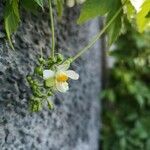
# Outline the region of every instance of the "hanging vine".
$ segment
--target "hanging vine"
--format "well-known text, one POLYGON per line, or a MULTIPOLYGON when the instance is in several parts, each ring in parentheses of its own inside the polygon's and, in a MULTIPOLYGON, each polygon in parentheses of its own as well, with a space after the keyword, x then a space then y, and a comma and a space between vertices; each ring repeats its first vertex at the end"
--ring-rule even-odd
POLYGON ((41 110, 44 103, 47 102, 48 107, 52 110, 53 106, 51 99, 53 95, 54 96, 56 92, 65 92, 69 89, 68 82, 69 78, 76 80, 80 77, 75 71, 69 69, 70 65, 79 57, 82 55, 94 45, 97 40, 101 37, 104 32, 107 32, 108 38, 108 42, 110 45, 116 40, 123 30, 125 28, 124 23, 124 18, 127 18, 130 23, 134 26, 136 26, 140 33, 150 27, 150 0, 141 1, 139 0, 136 4, 134 0, 108 0, 110 1, 102 0, 47 0, 49 1, 43 0, 5 0, 5 6, 4 21, 6 33, 11 47, 14 49, 13 42, 12 44, 11 37, 12 33, 16 31, 20 22, 20 7, 23 7, 28 10, 33 9, 39 9, 40 6, 43 11, 46 3, 48 4, 52 36, 51 54, 48 58, 44 58, 41 51, 41 56, 38 60, 38 66, 34 69, 34 73, 28 76, 27 79, 31 88, 32 92, 31 103, 31 111, 37 111, 41 110), (80 4, 84 4, 81 9, 81 13, 77 22, 79 24, 83 23, 98 16, 106 16, 106 23, 103 29, 94 37, 92 39, 84 48, 79 51, 76 55, 66 59, 65 60, 62 54, 55 54, 55 46, 56 42, 54 29, 55 27, 54 22, 53 9, 57 9, 58 16, 62 18, 63 10, 66 6, 71 7, 80 4))

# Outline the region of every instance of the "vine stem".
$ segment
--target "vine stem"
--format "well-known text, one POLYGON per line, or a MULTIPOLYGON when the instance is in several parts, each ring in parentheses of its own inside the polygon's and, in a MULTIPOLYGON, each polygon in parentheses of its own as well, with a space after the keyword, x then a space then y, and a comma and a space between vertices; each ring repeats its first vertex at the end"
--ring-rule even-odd
POLYGON ((55 35, 54 22, 53 13, 52 6, 52 2, 51 1, 53 0, 48 0, 49 9, 50 21, 51 25, 52 39, 52 46, 51 55, 53 59, 55 56, 55 35))
MULTIPOLYGON (((122 9, 122 7, 118 9, 118 10, 112 18, 100 32, 96 35, 95 35, 89 44, 78 52, 73 58, 72 56, 71 62, 73 62, 84 53, 88 50, 90 49, 88 48, 91 48, 103 34, 108 28, 117 17, 120 13, 122 9)), ((123 6, 125 4, 124 2, 123 6)))

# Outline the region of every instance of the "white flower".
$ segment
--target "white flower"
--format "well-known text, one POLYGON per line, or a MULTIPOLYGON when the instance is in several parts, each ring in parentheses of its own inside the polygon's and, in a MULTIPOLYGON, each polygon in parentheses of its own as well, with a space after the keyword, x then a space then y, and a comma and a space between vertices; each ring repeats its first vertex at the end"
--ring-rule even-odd
POLYGON ((72 7, 76 4, 74 3, 80 4, 84 3, 86 0, 67 0, 66 3, 68 7, 72 7))
POLYGON ((141 7, 145 0, 130 0, 132 4, 138 13, 140 11, 141 7))
POLYGON ((64 64, 57 66, 57 67, 55 71, 51 70, 44 70, 43 72, 43 76, 44 80, 48 81, 49 84, 53 83, 52 84, 55 88, 57 90, 64 93, 65 92, 70 89, 69 88, 69 87, 67 82, 69 78, 74 80, 78 80, 79 79, 79 75, 74 71, 72 70, 68 70, 69 66, 68 64, 64 64))

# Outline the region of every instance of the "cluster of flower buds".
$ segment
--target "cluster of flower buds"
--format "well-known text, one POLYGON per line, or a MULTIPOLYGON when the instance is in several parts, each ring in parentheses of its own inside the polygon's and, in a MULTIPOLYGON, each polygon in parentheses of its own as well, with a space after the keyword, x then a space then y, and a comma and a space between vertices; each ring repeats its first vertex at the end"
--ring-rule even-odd
POLYGON ((47 59, 45 59, 41 57, 38 60, 38 65, 39 66, 35 67, 33 74, 27 76, 27 80, 29 84, 32 91, 32 93, 30 99, 30 107, 32 112, 40 111, 45 103, 46 102, 49 109, 53 109, 53 104, 51 100, 51 97, 55 95, 55 93, 60 92, 64 93, 68 91, 69 89, 69 79, 78 80, 79 78, 79 74, 74 71, 69 69, 72 58, 68 58, 67 60, 64 60, 64 56, 60 54, 55 54, 55 57, 50 57, 47 59))
POLYGON ((67 5, 68 7, 72 7, 76 4, 81 4, 85 2, 87 0, 66 0, 67 5))

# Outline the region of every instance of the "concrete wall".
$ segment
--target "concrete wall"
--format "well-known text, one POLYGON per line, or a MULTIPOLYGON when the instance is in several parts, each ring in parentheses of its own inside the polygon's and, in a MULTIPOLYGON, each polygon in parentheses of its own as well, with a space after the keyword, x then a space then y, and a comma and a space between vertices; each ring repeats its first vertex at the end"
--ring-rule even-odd
MULTIPOLYGON (((70 91, 65 94, 57 94, 54 100, 55 106, 55 110, 51 111, 45 107, 40 113, 30 113, 28 110, 28 98, 30 90, 26 81, 25 78, 27 74, 32 72, 36 63, 37 56, 40 52, 40 47, 43 47, 45 56, 49 54, 50 38, 51 34, 49 28, 49 21, 47 13, 35 15, 23 12, 22 23, 19 29, 13 38, 14 45, 16 50, 14 51, 10 49, 6 39, 1 36, 0 41, 0 150, 98 150, 100 115, 100 102, 99 98, 101 82, 100 80, 101 74, 100 67, 100 52, 101 48, 98 42, 93 48, 74 63, 71 67, 80 74, 80 79, 77 81, 71 81, 70 91)), ((61 23, 58 23, 55 18, 55 24, 57 24, 56 33, 58 42, 57 46, 58 50, 67 56, 77 54, 78 49, 85 45, 91 38, 95 34, 99 31, 99 21, 95 20, 82 26, 81 27, 75 24, 76 19, 78 15, 76 9, 71 9, 66 11, 61 23)), ((0 2, 0 22, 3 23, 2 16, 2 5, 0 2)), ((0 23, 0 30, 2 36, 3 34, 3 29, 0 23)))

